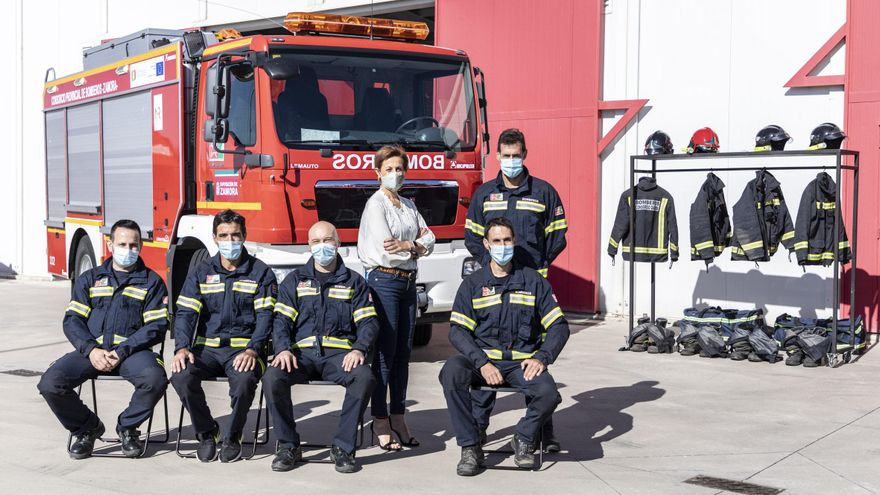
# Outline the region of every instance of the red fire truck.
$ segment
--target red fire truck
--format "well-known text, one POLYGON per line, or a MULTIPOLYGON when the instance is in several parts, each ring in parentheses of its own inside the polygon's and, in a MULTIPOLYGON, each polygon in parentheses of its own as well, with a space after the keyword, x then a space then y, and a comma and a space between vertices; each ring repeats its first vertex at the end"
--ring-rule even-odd
POLYGON ((323 14, 289 13, 284 22, 288 35, 262 34, 239 37, 228 32, 146 30, 84 51, 84 72, 46 81, 44 107, 46 149, 48 268, 51 273, 72 279, 108 256, 104 243, 111 225, 120 218, 134 219, 141 225, 145 242, 141 259, 164 276, 173 301, 190 266, 217 252, 212 236, 212 216, 227 207, 239 211, 248 219, 247 249, 272 267, 279 280, 308 260, 307 230, 316 221, 325 220, 337 225, 344 246, 339 250, 349 268, 363 271, 356 255, 357 230, 363 206, 378 186, 371 156, 383 144, 400 144, 408 150, 411 165, 402 194, 413 199, 438 239, 433 255, 420 260, 418 278, 420 317, 416 340, 427 344, 431 322, 447 319, 460 280, 473 266, 463 242, 463 227, 470 198, 482 180, 483 162, 488 143, 483 77, 463 51, 419 44, 428 34, 427 24, 413 22, 323 14))

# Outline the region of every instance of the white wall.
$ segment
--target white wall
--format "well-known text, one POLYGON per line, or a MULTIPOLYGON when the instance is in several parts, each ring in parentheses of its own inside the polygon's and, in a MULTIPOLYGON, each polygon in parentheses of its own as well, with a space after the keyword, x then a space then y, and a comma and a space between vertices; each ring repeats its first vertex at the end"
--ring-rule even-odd
MULTIPOLYGON (((6 15, 0 17, 0 42, 13 53, 5 59, 11 65, 6 72, 14 77, 0 78, 0 91, 4 96, 1 107, 0 135, 4 136, 4 160, 0 168, 4 176, 0 183, 0 234, 0 274, 46 275, 45 192, 42 92, 46 69, 54 67, 58 77, 82 70, 82 48, 98 45, 102 40, 135 32, 148 27, 181 29, 196 26, 209 26, 282 16, 291 11, 329 11, 368 12, 369 0, 225 0, 221 3, 205 0, 161 0, 139 1, 115 0, 82 0, 75 2, 59 0, 13 0, 7 3, 6 15)), ((424 0, 373 0, 376 13, 424 4, 424 0)))
MULTIPOLYGON (((752 149, 756 132, 768 123, 782 125, 794 138, 787 149, 806 149, 812 128, 822 122, 843 123, 843 87, 789 90, 782 86, 845 21, 845 1, 793 0, 768 2, 760 0, 682 0, 659 2, 648 0, 612 0, 605 21, 604 100, 644 98, 651 100, 641 116, 602 158, 603 191, 600 243, 604 254, 620 194, 629 184, 629 155, 642 153, 645 138, 657 128, 669 133, 677 149, 686 147, 694 130, 709 125, 719 134, 722 151, 744 151, 752 149)), ((805 274, 795 261, 789 262, 783 249, 768 263, 733 262, 727 249, 707 274, 703 262, 690 260, 688 212, 706 173, 658 175, 658 183, 672 194, 676 205, 681 258, 670 271, 667 264, 657 264, 657 316, 680 317, 683 308, 702 302, 740 308, 764 307, 772 318, 782 312, 827 315, 832 299, 831 268, 808 268, 805 274)), ((623 314, 628 311, 628 265, 618 255, 615 267, 603 253, 600 268, 600 290, 605 312, 623 314)), ((819 171, 776 172, 794 220, 803 188, 819 171)), ((732 208, 754 172, 715 172, 726 183, 725 196, 732 208)), ((636 269, 636 313, 649 312, 649 264, 636 269)), ((835 54, 820 74, 843 74, 845 48, 835 54)), ((726 166, 722 160, 703 161, 693 166, 726 166)), ((616 115, 607 115, 603 125, 609 130, 616 115)), ((757 159, 735 165, 770 163, 757 159)))

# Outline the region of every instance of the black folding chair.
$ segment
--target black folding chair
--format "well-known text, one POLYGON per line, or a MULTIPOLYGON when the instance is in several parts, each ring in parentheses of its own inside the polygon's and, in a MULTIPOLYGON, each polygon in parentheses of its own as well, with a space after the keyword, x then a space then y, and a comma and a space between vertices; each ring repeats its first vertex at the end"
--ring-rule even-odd
MULTIPOLYGON (((484 385, 471 387, 475 391, 490 391, 498 393, 509 393, 524 394, 525 392, 521 389, 508 386, 493 386, 484 385)), ((544 452, 543 437, 540 438, 538 448, 538 462, 531 471, 540 471, 543 464, 544 452)), ((492 450, 483 449, 485 454, 514 454, 513 450, 508 447, 502 447, 492 450)), ((485 469, 508 470, 519 470, 519 468, 515 468, 504 466, 492 466, 486 465, 485 469)), ((509 445, 509 441, 504 443, 505 446, 509 445)))
MULTIPOLYGON (((241 441, 242 445, 251 445, 252 447, 250 455, 241 457, 242 459, 249 460, 254 457, 258 445, 266 445, 268 441, 269 419, 267 410, 265 421, 266 434, 260 440, 260 427, 263 410, 264 395, 261 385, 260 390, 255 428, 252 441, 241 441)), ((175 451, 178 456, 184 458, 196 458, 195 452, 186 453, 181 451, 181 443, 184 413, 186 412, 185 406, 181 405, 177 436, 175 447, 175 451)), ((212 382, 228 382, 228 378, 224 376, 204 379, 203 383, 207 381, 212 382)))
MULTIPOLYGON (((147 425, 144 449, 138 457, 142 457, 145 455, 150 443, 167 443, 170 435, 169 430, 169 417, 167 397, 167 388, 162 399, 164 412, 165 424, 165 433, 161 440, 152 440, 151 435, 152 422, 155 410, 150 414, 147 425)), ((126 381, 124 377, 116 375, 100 375, 95 378, 89 380, 91 383, 91 388, 93 412, 98 416, 98 407, 96 389, 96 381, 126 381)), ((93 452, 91 457, 125 458, 125 455, 120 454, 93 452)), ((73 442, 73 434, 69 433, 67 450, 70 454, 73 442)), ((119 444, 122 439, 116 438, 117 439, 106 440, 106 443, 115 444, 119 444)), ((161 345, 159 355, 161 359, 164 354, 164 340, 161 345)), ((77 395, 81 396, 82 388, 81 384, 77 389, 77 395)))
MULTIPOLYGON (((299 383, 293 385, 295 386, 340 386, 332 381, 315 380, 304 383, 299 383)), ((363 415, 361 415, 359 419, 358 430, 358 442, 355 448, 359 449, 364 445, 364 424, 363 415)), ((314 449, 331 449, 333 444, 324 444, 304 442, 300 443, 300 447, 314 449)), ((304 459, 300 462, 309 463, 330 463, 330 460, 316 459, 304 459)), ((276 439, 276 452, 278 447, 278 442, 276 439)))

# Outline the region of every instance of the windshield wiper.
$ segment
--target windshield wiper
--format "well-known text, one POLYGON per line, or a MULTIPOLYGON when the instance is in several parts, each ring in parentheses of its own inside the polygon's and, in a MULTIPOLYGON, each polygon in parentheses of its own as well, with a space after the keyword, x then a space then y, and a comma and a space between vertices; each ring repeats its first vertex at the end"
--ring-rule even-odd
POLYGON ((370 145, 371 143, 366 140, 360 139, 345 139, 325 140, 314 139, 310 140, 291 140, 283 141, 287 144, 335 144, 348 145, 352 144, 359 145, 370 145))
POLYGON ((448 151, 453 151, 452 147, 444 141, 432 140, 422 141, 424 140, 416 140, 402 138, 392 141, 372 141, 368 144, 375 146, 396 145, 407 147, 426 147, 439 146, 448 151))

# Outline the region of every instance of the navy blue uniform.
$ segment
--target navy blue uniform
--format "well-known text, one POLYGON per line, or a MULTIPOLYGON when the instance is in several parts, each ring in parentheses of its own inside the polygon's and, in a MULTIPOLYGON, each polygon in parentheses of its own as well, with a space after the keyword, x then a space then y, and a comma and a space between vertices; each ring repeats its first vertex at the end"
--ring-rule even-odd
POLYGON ((523 390, 528 400, 527 415, 517 424, 516 432, 529 442, 536 442, 542 425, 561 401, 556 385, 549 373, 545 372, 529 381, 524 380, 521 360, 532 358, 549 365, 555 361, 569 337, 569 327, 548 283, 536 270, 515 265, 511 274, 503 278, 494 277, 488 265, 462 281, 453 306, 449 338, 453 346, 462 354, 447 361, 440 375, 458 443, 461 447, 478 445, 480 426, 471 405, 470 387, 475 384, 485 384, 479 369, 490 361, 498 368, 509 385, 523 390))
POLYGON ((263 380, 268 409, 272 417, 274 430, 280 445, 285 448, 295 448, 301 441, 296 429, 291 396, 291 385, 315 380, 331 381, 347 388, 334 444, 346 452, 354 454, 358 426, 375 383, 369 365, 360 365, 346 373, 342 367, 343 358, 352 350, 359 350, 366 356, 375 342, 378 331, 377 315, 363 277, 347 268, 338 256, 336 269, 323 284, 317 279, 313 259, 287 277, 280 285, 273 334, 273 346, 275 354, 288 350, 294 352, 298 367, 289 372, 277 367, 269 367, 263 380))
POLYGON ((83 274, 75 280, 70 301, 63 320, 63 332, 75 349, 53 363, 40 380, 38 389, 64 427, 76 435, 84 434, 97 426, 99 418, 85 406, 73 390, 87 380, 102 375, 121 375, 136 387, 128 408, 119 415, 117 431, 135 429, 148 418, 167 387, 167 379, 160 355, 152 353, 152 347, 163 343, 168 326, 167 293, 163 280, 139 259, 131 272, 119 272, 112 269, 112 258, 101 265, 83 274), (110 351, 115 350, 121 361, 109 374, 95 369, 87 356, 97 347, 110 351))
POLYGON ((485 266, 489 261, 488 253, 483 244, 485 225, 494 218, 505 217, 513 223, 516 240, 514 259, 523 266, 533 268, 546 277, 549 266, 566 247, 567 222, 562 204, 557 192, 548 182, 529 175, 528 169, 524 168, 525 179, 517 189, 509 189, 505 186, 500 171, 496 178, 481 185, 473 196, 468 211, 465 228, 465 239, 467 250, 485 266))
POLYGON ((272 323, 277 286, 274 274, 266 264, 250 255, 243 249, 241 262, 234 271, 227 271, 221 264, 219 253, 195 268, 189 273, 177 301, 177 310, 175 328, 175 351, 186 348, 195 354, 195 364, 188 363, 183 371, 172 375, 171 382, 191 416, 197 434, 207 433, 213 430, 215 423, 207 404, 201 382, 205 379, 226 376, 229 380, 232 416, 224 434, 227 439, 239 438, 254 397, 257 384, 264 368, 265 349, 272 323), (253 371, 237 372, 233 366, 235 356, 247 349, 252 349, 257 352, 260 363, 253 371))

